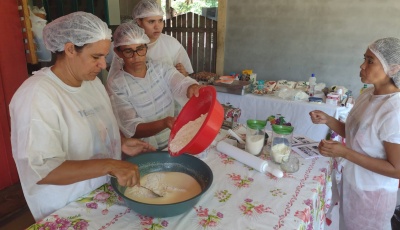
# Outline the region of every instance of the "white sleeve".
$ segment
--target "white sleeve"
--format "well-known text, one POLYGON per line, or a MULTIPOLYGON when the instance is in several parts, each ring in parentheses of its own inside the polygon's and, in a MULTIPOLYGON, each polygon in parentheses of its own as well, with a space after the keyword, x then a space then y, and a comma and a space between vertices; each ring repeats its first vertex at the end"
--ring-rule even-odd
MULTIPOLYGON (((63 163, 67 157, 66 148, 62 143, 62 130, 67 129, 58 109, 59 107, 48 95, 39 90, 28 90, 21 94, 15 100, 12 107, 10 108, 13 125, 13 145, 14 158, 20 162, 26 161, 37 177, 32 174, 30 178, 43 179, 53 170, 63 163)), ((23 169, 24 171, 29 169, 23 169)))
POLYGON ((164 75, 175 99, 176 98, 187 98, 187 90, 189 86, 194 84, 198 84, 199 83, 190 77, 186 77, 179 72, 175 67, 163 64, 163 68, 165 68, 164 75))
MULTIPOLYGON (((107 89, 115 116, 121 131, 125 137, 132 137, 136 131, 137 125, 144 122, 142 118, 138 116, 137 112, 134 108, 129 101, 129 91, 128 84, 122 76, 118 76, 114 75, 109 77, 107 81, 107 89)), ((123 74, 122 70, 119 74, 123 74)))
POLYGON ((398 110, 392 109, 394 110, 390 111, 380 118, 382 124, 381 128, 379 132, 379 138, 384 141, 392 143, 400 144, 400 116, 398 112, 398 110))
POLYGON ((182 45, 181 44, 179 50, 175 59, 175 66, 178 63, 182 63, 182 64, 185 68, 186 72, 188 72, 190 74, 194 72, 192 66, 191 62, 188 55, 186 51, 182 45))

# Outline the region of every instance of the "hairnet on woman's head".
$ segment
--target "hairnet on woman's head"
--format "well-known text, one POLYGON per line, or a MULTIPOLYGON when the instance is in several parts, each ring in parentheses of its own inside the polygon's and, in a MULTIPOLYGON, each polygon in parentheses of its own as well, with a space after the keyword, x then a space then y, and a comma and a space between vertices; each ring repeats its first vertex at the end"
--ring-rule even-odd
POLYGON ((400 39, 392 37, 385 38, 379 39, 372 43, 368 47, 380 61, 386 74, 391 78, 392 78, 397 88, 400 88, 400 39))
POLYGON ((152 0, 141 0, 141 1, 137 3, 132 12, 132 18, 135 19, 143 18, 148 17, 158 16, 162 16, 165 14, 164 13, 161 7, 156 1, 152 0))
POLYGON ((113 41, 114 47, 119 47, 119 46, 135 44, 146 44, 150 42, 150 40, 143 29, 136 24, 132 19, 131 21, 125 22, 118 26, 113 35, 113 41))
POLYGON ((64 45, 68 42, 70 42, 77 46, 82 46, 89 43, 93 43, 102 40, 106 39, 111 40, 111 31, 108 27, 106 23, 96 16, 90 13, 82 12, 75 12, 56 19, 45 26, 43 30, 43 37, 44 43, 47 49, 53 52, 60 51, 64 51, 64 45))

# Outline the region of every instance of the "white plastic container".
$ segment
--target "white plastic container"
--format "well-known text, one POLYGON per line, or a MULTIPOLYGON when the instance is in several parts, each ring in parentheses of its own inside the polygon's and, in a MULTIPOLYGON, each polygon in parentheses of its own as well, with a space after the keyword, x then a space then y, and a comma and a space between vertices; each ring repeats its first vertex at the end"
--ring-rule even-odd
POLYGON ((340 98, 340 94, 336 93, 329 93, 326 98, 326 104, 335 105, 337 106, 339 102, 340 98))
POLYGON ((316 78, 314 72, 309 79, 309 96, 314 96, 315 92, 316 78))

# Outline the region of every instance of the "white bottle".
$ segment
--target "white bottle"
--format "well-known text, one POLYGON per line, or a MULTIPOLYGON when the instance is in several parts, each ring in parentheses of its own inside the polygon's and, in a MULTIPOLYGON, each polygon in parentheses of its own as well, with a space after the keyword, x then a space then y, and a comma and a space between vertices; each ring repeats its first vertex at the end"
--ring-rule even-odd
POLYGON ((315 92, 316 78, 314 74, 314 72, 311 77, 309 79, 309 96, 314 96, 315 92))

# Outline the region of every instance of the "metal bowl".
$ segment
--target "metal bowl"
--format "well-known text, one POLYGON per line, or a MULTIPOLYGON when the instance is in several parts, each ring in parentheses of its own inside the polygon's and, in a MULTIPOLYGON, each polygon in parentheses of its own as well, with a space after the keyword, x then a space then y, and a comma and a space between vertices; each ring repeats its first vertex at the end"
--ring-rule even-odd
POLYGON ((175 157, 170 156, 168 152, 161 151, 159 152, 146 153, 125 159, 128 161, 137 165, 138 165, 141 177, 150 173, 157 172, 180 172, 185 173, 193 177, 200 185, 202 190, 201 193, 190 199, 176 203, 166 204, 151 204, 139 202, 126 197, 124 194, 126 187, 120 186, 115 178, 111 178, 111 185, 118 195, 122 197, 125 202, 125 205, 136 212, 146 216, 159 217, 167 217, 179 215, 191 209, 200 199, 203 194, 208 190, 212 183, 213 179, 213 174, 209 166, 199 158, 188 154, 183 154, 175 157))

